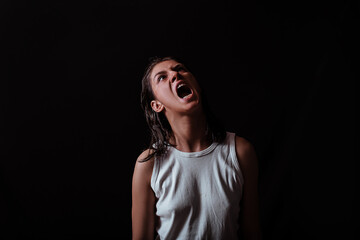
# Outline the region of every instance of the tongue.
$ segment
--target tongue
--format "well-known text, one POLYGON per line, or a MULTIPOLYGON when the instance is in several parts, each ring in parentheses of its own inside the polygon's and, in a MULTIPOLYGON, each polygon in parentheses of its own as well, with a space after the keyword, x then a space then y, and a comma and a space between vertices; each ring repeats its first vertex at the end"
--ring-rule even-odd
POLYGON ((191 92, 190 88, 184 85, 185 86, 183 86, 178 89, 177 90, 178 96, 181 98, 183 98, 188 95, 192 93, 191 92))

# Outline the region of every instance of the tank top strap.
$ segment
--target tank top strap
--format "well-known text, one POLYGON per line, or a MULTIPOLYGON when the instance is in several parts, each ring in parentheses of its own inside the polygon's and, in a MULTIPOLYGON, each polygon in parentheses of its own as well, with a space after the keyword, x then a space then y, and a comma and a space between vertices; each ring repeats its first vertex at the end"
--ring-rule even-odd
POLYGON ((231 162, 233 166, 239 177, 241 184, 245 183, 244 182, 244 179, 239 163, 236 152, 236 134, 231 132, 227 132, 227 142, 230 149, 231 158, 230 158, 232 162, 231 162))

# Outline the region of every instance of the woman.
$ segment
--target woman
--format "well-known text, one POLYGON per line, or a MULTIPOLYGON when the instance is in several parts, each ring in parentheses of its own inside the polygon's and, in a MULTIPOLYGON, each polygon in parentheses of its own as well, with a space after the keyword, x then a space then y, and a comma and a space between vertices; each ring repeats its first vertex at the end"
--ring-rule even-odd
POLYGON ((258 165, 256 155, 253 147, 247 140, 232 133, 226 132, 210 113, 200 87, 193 74, 179 61, 171 57, 153 59, 148 66, 142 80, 142 92, 141 101, 152 136, 150 147, 139 156, 134 168, 132 191, 132 215, 133 239, 153 239, 156 233, 158 239, 237 239, 238 235, 243 239, 260 239, 260 234, 257 185, 258 181, 258 165))

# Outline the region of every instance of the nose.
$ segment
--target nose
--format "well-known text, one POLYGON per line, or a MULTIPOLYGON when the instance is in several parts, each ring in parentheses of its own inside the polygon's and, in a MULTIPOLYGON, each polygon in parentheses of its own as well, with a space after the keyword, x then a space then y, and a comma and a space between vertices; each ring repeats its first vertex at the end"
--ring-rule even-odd
POLYGON ((179 73, 176 71, 174 71, 172 76, 171 77, 171 82, 175 82, 176 80, 180 78, 179 73))

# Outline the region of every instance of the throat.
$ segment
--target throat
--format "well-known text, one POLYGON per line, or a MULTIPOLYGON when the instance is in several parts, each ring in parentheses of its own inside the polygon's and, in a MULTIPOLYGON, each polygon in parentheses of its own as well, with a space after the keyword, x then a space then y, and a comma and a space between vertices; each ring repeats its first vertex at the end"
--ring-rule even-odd
POLYGON ((173 144, 177 150, 184 152, 198 152, 203 150, 209 147, 212 143, 212 135, 205 120, 200 116, 196 117, 191 123, 185 123, 180 119, 173 123, 172 126, 173 132, 171 138, 171 144, 173 144))
POLYGON ((185 85, 183 86, 182 86, 177 89, 177 93, 180 98, 184 98, 192 93, 191 89, 185 85))
POLYGON ((208 148, 212 143, 211 139, 207 137, 205 137, 201 139, 196 139, 190 140, 190 139, 186 141, 185 139, 181 141, 180 139, 177 139, 176 143, 178 143, 175 146, 177 150, 184 152, 199 152, 204 150, 208 148))

